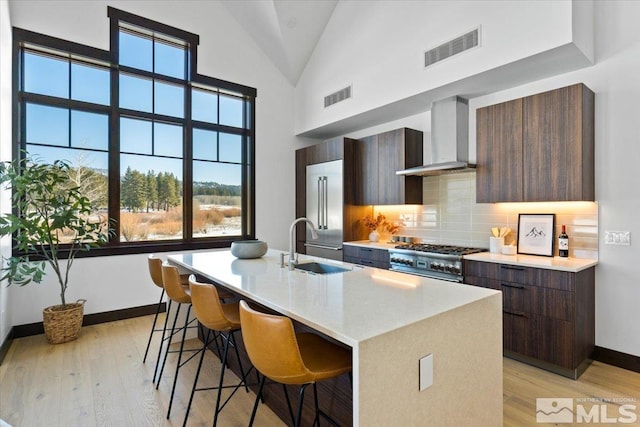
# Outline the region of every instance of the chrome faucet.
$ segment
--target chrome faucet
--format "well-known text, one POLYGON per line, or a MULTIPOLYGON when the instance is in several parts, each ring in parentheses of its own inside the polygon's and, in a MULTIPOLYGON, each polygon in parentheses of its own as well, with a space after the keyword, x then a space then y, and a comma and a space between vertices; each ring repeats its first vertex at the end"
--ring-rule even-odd
POLYGON ((302 222, 306 222, 311 231, 311 235, 312 239, 317 239, 318 235, 315 227, 312 221, 304 217, 302 217, 293 221, 290 227, 290 239, 289 254, 288 269, 293 270, 296 264, 295 255, 295 230, 297 223, 302 222))

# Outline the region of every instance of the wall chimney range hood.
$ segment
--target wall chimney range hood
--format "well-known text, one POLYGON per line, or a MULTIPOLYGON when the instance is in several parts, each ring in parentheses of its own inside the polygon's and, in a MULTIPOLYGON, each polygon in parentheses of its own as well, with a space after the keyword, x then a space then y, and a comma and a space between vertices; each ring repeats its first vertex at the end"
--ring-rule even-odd
POLYGON ((431 110, 431 142, 432 164, 407 169, 395 172, 399 175, 416 175, 421 176, 436 175, 448 173, 463 172, 475 169, 475 165, 468 162, 468 100, 456 96, 433 102, 431 110))

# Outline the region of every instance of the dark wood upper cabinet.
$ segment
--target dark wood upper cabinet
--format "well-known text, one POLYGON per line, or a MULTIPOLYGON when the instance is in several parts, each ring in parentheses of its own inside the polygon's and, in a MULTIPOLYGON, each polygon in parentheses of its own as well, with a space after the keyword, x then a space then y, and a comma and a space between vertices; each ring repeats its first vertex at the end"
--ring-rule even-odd
POLYGON ((524 98, 524 196, 526 201, 553 201, 594 200, 594 93, 581 83, 571 86, 524 98))
POLYGON ((478 203, 495 202, 572 201, 595 201, 594 186, 594 93, 582 83, 571 86, 478 109, 477 114, 477 185, 476 198, 478 203))
POLYGON ((375 135, 364 138, 358 142, 358 157, 356 167, 356 202, 360 205, 372 205, 377 204, 378 200, 379 175, 378 166, 379 162, 378 143, 378 137, 375 135))
POLYGON ((422 165, 423 161, 423 132, 411 129, 403 128, 360 139, 358 146, 359 152, 357 182, 357 203, 363 205, 422 204, 422 177, 416 176, 397 176, 395 171, 422 165))
POLYGON ((523 99, 518 99, 482 108, 477 110, 477 167, 476 182, 477 186, 476 199, 478 203, 510 201, 510 202, 523 201, 523 134, 522 129, 523 99))

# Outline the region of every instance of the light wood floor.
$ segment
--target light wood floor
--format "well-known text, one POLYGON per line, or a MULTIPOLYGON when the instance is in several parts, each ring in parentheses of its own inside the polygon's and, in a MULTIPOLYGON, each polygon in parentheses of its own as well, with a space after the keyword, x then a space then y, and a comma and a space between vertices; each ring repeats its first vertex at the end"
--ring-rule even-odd
MULTIPOLYGON (((45 426, 118 426, 178 426, 182 424, 196 363, 189 363, 181 370, 171 420, 165 420, 175 360, 170 356, 159 390, 155 390, 152 380, 155 361, 152 356, 144 365, 142 359, 153 316, 138 318, 84 327, 78 340, 61 345, 48 345, 43 335, 16 339, 0 368, 0 418, 16 427, 45 426)), ((536 398, 545 397, 596 398, 607 399, 635 399, 634 404, 640 406, 640 374, 595 362, 576 382, 509 359, 504 359, 504 426, 545 426, 536 422, 536 398)), ((237 393, 220 415, 219 425, 224 427, 245 426, 249 420, 254 394, 242 391, 237 393)), ((197 392, 189 419, 188 426, 211 425, 214 400, 214 391, 197 392)), ((220 363, 208 353, 199 385, 212 385, 218 373, 220 363)), ((285 425, 265 406, 261 404, 255 425, 272 427, 285 425)), ((618 415, 618 404, 608 404, 608 416, 618 415)), ((155 356, 157 348, 152 345, 150 354, 155 356)), ((191 347, 197 346, 200 341, 192 340, 191 347)), ((594 403, 585 403, 587 409, 594 403)))

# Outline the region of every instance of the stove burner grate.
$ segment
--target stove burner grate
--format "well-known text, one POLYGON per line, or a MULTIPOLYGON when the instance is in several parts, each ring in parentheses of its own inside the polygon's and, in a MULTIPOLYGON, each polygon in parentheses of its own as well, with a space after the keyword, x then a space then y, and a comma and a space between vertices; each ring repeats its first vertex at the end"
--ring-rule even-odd
POLYGON ((479 248, 465 247, 450 245, 427 244, 421 243, 414 243, 410 244, 399 245, 394 248, 398 249, 411 250, 421 252, 433 253, 451 255, 464 255, 486 251, 486 249, 479 248))

